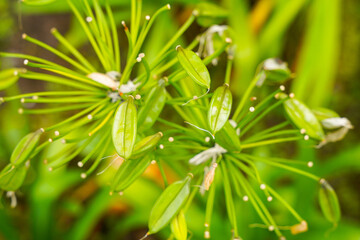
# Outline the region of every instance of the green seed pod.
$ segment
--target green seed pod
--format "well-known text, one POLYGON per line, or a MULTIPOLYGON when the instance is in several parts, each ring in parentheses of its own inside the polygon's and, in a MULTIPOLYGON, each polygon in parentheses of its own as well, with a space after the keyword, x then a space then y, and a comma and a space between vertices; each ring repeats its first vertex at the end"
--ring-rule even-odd
POLYGON ((184 213, 183 210, 180 210, 180 211, 176 217, 172 220, 170 225, 171 231, 174 236, 177 240, 186 240, 187 238, 187 226, 184 213))
POLYGON ((291 120, 297 127, 301 129, 305 129, 306 133, 306 134, 315 139, 319 140, 323 140, 325 136, 322 128, 320 123, 317 119, 315 115, 313 113, 305 104, 298 100, 293 98, 284 101, 284 106, 287 113, 291 120))
POLYGON ((24 163, 22 164, 16 165, 8 164, 0 173, 0 189, 4 190, 5 191, 16 191, 23 183, 24 179, 25 179, 28 168, 26 164, 24 163))
POLYGON ((209 27, 216 24, 219 24, 225 20, 228 16, 228 11, 214 4, 206 2, 202 2, 198 4, 197 5, 193 12, 196 17, 197 22, 200 26, 205 27, 209 27))
POLYGON ((124 162, 122 164, 117 172, 115 176, 111 187, 112 191, 119 192, 120 192, 124 190, 128 187, 146 170, 150 163, 151 162, 149 156, 144 156, 146 157, 131 160, 127 160, 124 162))
POLYGON ((116 112, 112 130, 112 137, 114 146, 116 150, 120 157, 127 159, 129 159, 132 153, 133 148, 135 143, 137 131, 137 114, 136 107, 134 103, 134 99, 133 96, 129 96, 128 99, 119 106, 116 112))
POLYGON ((3 90, 9 87, 18 81, 19 78, 18 73, 25 72, 26 70, 27 69, 19 68, 13 68, 11 69, 7 69, 0 72, 0 90, 3 90))
POLYGON ((159 132, 155 134, 154 135, 148 136, 144 138, 135 144, 132 154, 132 158, 137 158, 143 155, 153 149, 157 144, 161 138, 162 138, 163 134, 162 132, 159 132))
POLYGON ((165 104, 166 100, 166 93, 165 84, 164 80, 160 80, 158 85, 150 91, 150 92, 145 98, 145 102, 143 107, 139 110, 138 119, 138 125, 139 131, 143 132, 144 131, 152 127, 152 126, 155 122, 159 116, 165 104))
POLYGON ((320 121, 324 120, 328 118, 336 118, 340 117, 335 111, 325 108, 314 108, 316 109, 312 109, 312 111, 318 120, 320 121))
POLYGON ((157 232, 167 225, 176 215, 180 210, 186 201, 189 195, 190 191, 190 183, 191 177, 187 176, 184 180, 176 182, 168 186, 160 196, 157 200, 152 209, 150 215, 149 222, 148 227, 149 225, 149 235, 157 232))
POLYGON ((240 151, 241 147, 239 136, 237 135, 236 131, 231 124, 227 121, 224 126, 220 131, 216 133, 215 138, 215 142, 222 146, 223 148, 234 151, 240 151))
POLYGON ((336 225, 340 218, 341 214, 340 208, 339 206, 338 199, 335 192, 325 179, 321 179, 320 181, 321 187, 319 193, 319 203, 323 213, 326 219, 336 225))
POLYGON ((41 133, 43 133, 39 130, 24 136, 22 139, 17 145, 12 153, 10 160, 10 162, 14 165, 19 165, 23 163, 27 160, 29 156, 36 147, 38 144, 41 133))
POLYGON ((21 1, 27 5, 34 6, 39 6, 48 4, 53 2, 56 0, 23 0, 21 1))
POLYGON ((210 88, 210 83, 211 81, 209 73, 206 67, 198 55, 192 51, 187 49, 182 48, 181 46, 177 46, 176 49, 178 53, 177 56, 180 63, 187 73, 197 84, 208 89, 210 88))
POLYGON ((220 130, 221 130, 224 125, 228 120, 231 111, 232 103, 232 95, 228 84, 224 84, 224 85, 216 89, 211 99, 210 106, 208 113, 208 120, 210 128, 213 134, 214 134, 220 130))

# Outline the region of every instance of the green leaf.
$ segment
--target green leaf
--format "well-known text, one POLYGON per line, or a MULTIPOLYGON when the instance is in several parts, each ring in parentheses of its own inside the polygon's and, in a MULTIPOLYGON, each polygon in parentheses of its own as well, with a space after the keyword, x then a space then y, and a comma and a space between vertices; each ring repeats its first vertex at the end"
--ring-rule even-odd
POLYGON ((0 90, 3 90, 9 87, 18 81, 19 78, 18 73, 25 72, 26 70, 27 69, 19 68, 10 68, 12 69, 7 69, 0 72, 0 90))
POLYGON ((182 48, 181 46, 177 46, 176 51, 177 49, 177 56, 180 63, 185 70, 188 75, 199 85, 208 89, 210 88, 210 83, 211 81, 209 73, 206 67, 199 56, 197 54, 190 50, 182 48))
POLYGON ((222 22, 228 17, 228 11, 212 3, 206 2, 202 2, 198 4, 197 3, 196 7, 193 12, 196 17, 196 20, 199 25, 203 27, 209 27, 216 24, 220 24, 222 22))
POLYGON ((241 147, 239 136, 237 135, 236 131, 230 123, 231 122, 227 121, 224 126, 220 131, 216 133, 215 137, 215 141, 224 148, 230 150, 236 151, 240 151, 241 147))
POLYGON ((112 191, 119 192, 120 192, 124 190, 132 184, 146 169, 149 165, 151 161, 149 156, 145 156, 145 157, 137 159, 131 160, 125 160, 120 167, 116 174, 111 187, 112 191))
POLYGON ((128 99, 119 106, 116 112, 112 130, 112 137, 114 146, 116 150, 120 157, 127 159, 129 159, 132 153, 133 148, 135 143, 137 131, 137 114, 136 107, 134 103, 134 99, 133 96, 129 96, 128 99))
POLYGON ((21 1, 27 5, 34 6, 39 6, 48 4, 53 2, 57 0, 23 0, 21 1))
POLYGON ((319 140, 323 140, 325 136, 322 128, 320 123, 317 119, 316 117, 310 109, 303 103, 301 101, 294 98, 292 98, 285 101, 284 102, 284 107, 287 113, 291 120, 298 128, 306 130, 306 134, 315 139, 319 140))
POLYGON ((186 240, 187 238, 187 226, 185 218, 184 212, 185 211, 181 210, 180 211, 176 217, 172 220, 170 225, 172 233, 177 240, 186 240))
POLYGON ((138 119, 138 123, 139 131, 144 131, 152 127, 152 126, 155 122, 160 114, 165 104, 166 100, 166 93, 165 84, 164 80, 160 80, 158 85, 150 91, 150 93, 145 97, 145 101, 143 107, 139 110, 138 119))
POLYGON ((190 191, 190 183, 191 177, 187 176, 184 180, 176 182, 168 186, 160 196, 154 205, 150 214, 149 222, 148 227, 149 225, 149 235, 157 232, 167 225, 176 215, 180 210, 186 201, 189 195, 190 191))
POLYGON ((23 183, 24 179, 25 179, 28 168, 24 162, 23 164, 15 166, 16 165, 9 164, 1 171, 0 176, 0 188, 6 191, 16 191, 23 183))
POLYGON ((162 138, 163 134, 162 132, 159 132, 153 135, 149 136, 148 136, 144 138, 135 144, 132 154, 132 158, 136 158, 150 151, 154 148, 155 148, 160 139, 162 138))
POLYGON ((19 165, 26 161, 31 153, 35 149, 38 144, 40 136, 42 132, 43 131, 39 130, 24 136, 22 139, 17 145, 12 153, 10 160, 11 163, 15 165, 19 165))
POLYGON ((335 192, 328 182, 324 179, 320 180, 321 186, 319 193, 319 203, 323 213, 326 219, 331 222, 335 225, 337 225, 337 223, 340 219, 341 213, 338 201, 338 199, 335 192))
POLYGON ((208 120, 210 128, 213 134, 214 134, 220 130, 221 130, 224 125, 228 120, 231 111, 232 103, 232 95, 228 84, 224 84, 224 85, 216 89, 211 99, 210 106, 208 113, 208 120))

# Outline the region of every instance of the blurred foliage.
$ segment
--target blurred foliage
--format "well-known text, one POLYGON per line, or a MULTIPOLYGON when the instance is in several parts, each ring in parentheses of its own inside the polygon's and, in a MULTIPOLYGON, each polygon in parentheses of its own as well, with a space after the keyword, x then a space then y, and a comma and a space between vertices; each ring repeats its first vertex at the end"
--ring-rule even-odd
MULTIPOLYGON (((329 106, 350 119, 356 129, 342 142, 326 146, 318 151, 304 146, 293 146, 289 149, 274 147, 257 149, 257 154, 262 156, 277 152, 283 155, 314 162, 313 172, 327 178, 337 192, 342 210, 342 219, 337 229, 333 231, 321 214, 317 201, 316 186, 308 180, 295 175, 283 175, 283 171, 266 166, 258 166, 264 180, 275 187, 278 191, 301 215, 306 216, 310 231, 297 236, 287 236, 291 239, 360 239, 360 233, 360 140, 357 128, 360 124, 360 82, 360 2, 356 0, 252 0, 224 0, 217 2, 230 11, 229 24, 237 35, 236 41, 238 59, 235 63, 235 75, 233 87, 241 93, 254 74, 257 64, 267 57, 279 57, 288 62, 297 76, 291 83, 291 88, 298 97, 313 107, 321 105, 329 106)), ((33 166, 19 195, 17 208, 10 210, 8 199, 3 198, 0 210, 0 238, 7 239, 138 239, 145 234, 149 211, 163 187, 159 181, 160 175, 157 169, 150 167, 141 179, 134 184, 121 196, 110 198, 107 190, 100 187, 106 176, 94 177, 85 182, 81 182, 77 170, 57 171, 55 175, 45 170, 40 162, 33 166)), ((68 8, 64 0, 42 7, 20 5, 18 1, 0 0, 0 51, 37 52, 46 57, 38 48, 30 49, 17 40, 22 31, 32 31, 43 39, 47 37, 44 21, 49 20, 59 28, 67 30, 67 36, 77 47, 87 49, 86 40, 75 21, 63 22, 63 16, 68 17, 68 8)), ((45 120, 38 117, 17 116, 20 103, 13 103, 0 106, 0 167, 6 164, 15 145, 30 129, 34 129, 45 122, 54 122, 57 116, 45 120)), ((196 1, 190 0, 169 1, 174 4, 174 10, 179 15, 163 15, 148 39, 146 48, 156 51, 172 33, 173 26, 177 26, 185 20, 182 12, 189 12, 196 1)), ((259 221, 255 211, 243 202, 238 202, 236 207, 240 215, 239 230, 244 239, 275 239, 274 235, 265 230, 247 227, 259 221)), ((186 215, 189 229, 192 239, 202 239, 205 200, 198 196, 186 215)), ((211 228, 213 239, 230 239, 229 233, 223 203, 219 200, 216 204, 211 228)), ((127 10, 130 4, 127 0, 109 0, 115 10, 117 24, 130 17, 127 10)), ((290 214, 283 209, 280 203, 274 203, 270 208, 277 221, 284 224, 292 221, 290 214)), ((0 94, 11 95, 33 88, 20 81, 20 86, 15 86, 0 94)), ((145 12, 151 12, 168 1, 152 1, 144 1, 145 12)), ((202 28, 194 24, 182 41, 186 41, 197 35, 202 28)), ((155 236, 149 236, 148 239, 167 239, 168 229, 155 236)), ((222 71, 209 68, 214 80, 224 75, 222 71)), ((178 174, 169 171, 168 179, 176 179, 178 174)), ((54 146, 51 155, 62 147, 54 146)), ((3 66, 9 66, 13 63, 1 62, 3 66)), ((52 88, 40 85, 35 88, 52 88)))

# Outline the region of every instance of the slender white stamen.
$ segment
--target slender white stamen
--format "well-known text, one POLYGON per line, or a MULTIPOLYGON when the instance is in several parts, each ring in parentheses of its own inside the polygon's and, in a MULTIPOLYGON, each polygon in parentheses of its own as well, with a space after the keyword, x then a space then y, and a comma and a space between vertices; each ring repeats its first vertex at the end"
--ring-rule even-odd
POLYGON ((120 158, 121 157, 117 157, 115 158, 114 158, 112 162, 104 169, 100 172, 96 174, 99 175, 105 172, 116 160, 120 158))
POLYGON ((205 129, 199 127, 189 122, 185 121, 185 123, 190 125, 200 130, 207 132, 211 135, 214 140, 215 138, 215 136, 209 131, 205 129))

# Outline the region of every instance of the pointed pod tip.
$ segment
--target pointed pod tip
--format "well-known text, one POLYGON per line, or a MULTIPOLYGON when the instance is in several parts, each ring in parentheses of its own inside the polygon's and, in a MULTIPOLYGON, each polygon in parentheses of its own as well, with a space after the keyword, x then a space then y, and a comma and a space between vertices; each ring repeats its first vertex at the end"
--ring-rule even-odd
POLYGON ((182 49, 181 45, 177 45, 175 49, 176 49, 177 52, 179 50, 182 49))
POLYGON ((56 33, 57 31, 58 30, 54 27, 52 28, 51 28, 50 32, 52 33, 56 33))
POLYGON ((166 5, 168 9, 169 11, 171 9, 171 5, 169 4, 166 5))
POLYGON ((28 35, 25 33, 22 34, 22 39, 26 39, 28 35))
POLYGON ((163 137, 163 133, 161 131, 159 132, 157 133, 162 137, 163 137))

